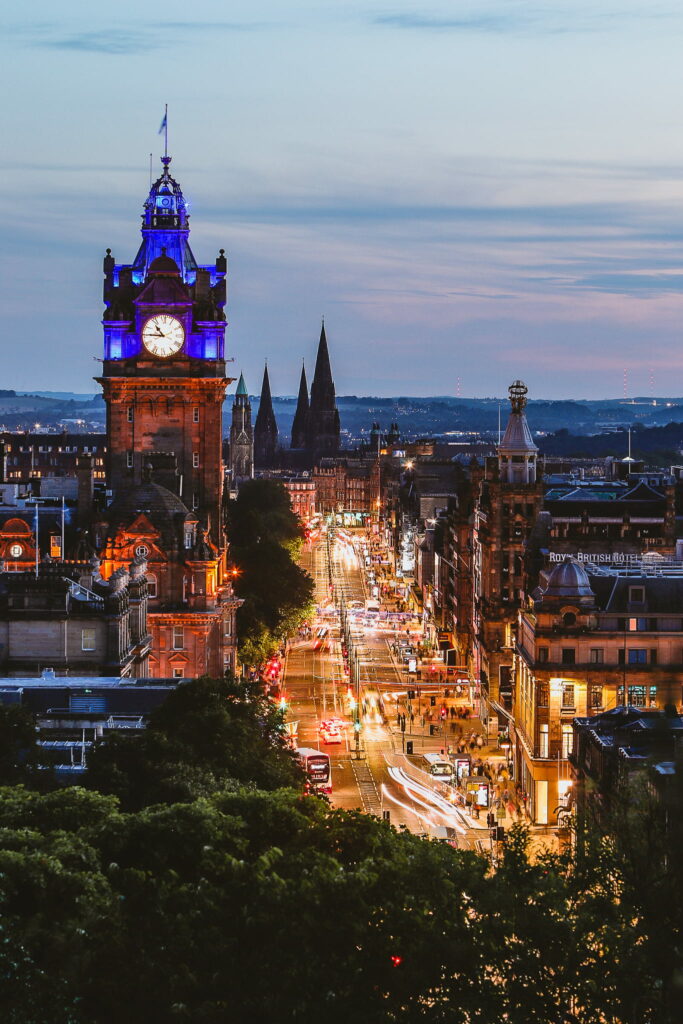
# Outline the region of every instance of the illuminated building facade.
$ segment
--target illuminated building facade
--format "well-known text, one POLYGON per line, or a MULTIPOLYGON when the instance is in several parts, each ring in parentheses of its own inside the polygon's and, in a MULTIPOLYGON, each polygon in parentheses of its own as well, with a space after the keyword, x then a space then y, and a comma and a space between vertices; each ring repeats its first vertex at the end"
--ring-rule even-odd
POLYGON ((679 706, 683 698, 683 568, 680 563, 663 563, 646 559, 628 567, 582 564, 568 556, 541 574, 541 583, 520 612, 516 643, 514 731, 513 740, 518 779, 527 795, 530 815, 537 824, 553 823, 569 796, 570 768, 574 718, 596 715, 626 705, 648 709, 679 706))

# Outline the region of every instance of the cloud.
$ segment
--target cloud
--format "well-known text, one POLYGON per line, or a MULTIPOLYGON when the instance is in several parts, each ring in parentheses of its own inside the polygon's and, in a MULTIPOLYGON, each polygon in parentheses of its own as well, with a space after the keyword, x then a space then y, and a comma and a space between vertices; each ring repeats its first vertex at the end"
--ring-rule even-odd
POLYGON ((660 20, 680 16, 669 8, 658 8, 625 10, 623 3, 613 9, 598 11, 590 4, 580 10, 575 3, 565 7, 519 5, 503 7, 496 5, 487 10, 478 9, 455 16, 430 15, 419 10, 394 12, 376 15, 371 18, 371 23, 378 26, 406 30, 433 32, 467 32, 487 34, 505 34, 535 30, 550 34, 577 32, 597 32, 635 20, 660 20))
POLYGON ((413 29, 434 31, 453 30, 500 33, 525 28, 531 21, 530 17, 512 13, 488 14, 484 13, 455 17, 439 17, 426 15, 416 12, 377 15, 372 19, 374 24, 403 29, 413 29))
POLYGON ((159 40, 152 33, 136 31, 114 30, 100 30, 40 41, 36 44, 47 48, 115 55, 127 55, 148 52, 159 47, 159 40))
POLYGON ((587 290, 626 295, 638 294, 643 297, 654 297, 663 293, 683 294, 683 273, 650 274, 646 273, 621 274, 606 272, 576 278, 571 282, 571 286, 587 290))
POLYGON ((53 35, 56 27, 47 25, 38 26, 37 30, 26 30, 26 34, 33 37, 28 44, 53 49, 122 56, 145 53, 175 44, 179 38, 191 34, 224 32, 229 33, 255 31, 270 26, 256 22, 178 22, 169 22, 144 24, 137 30, 105 29, 62 35, 53 35))

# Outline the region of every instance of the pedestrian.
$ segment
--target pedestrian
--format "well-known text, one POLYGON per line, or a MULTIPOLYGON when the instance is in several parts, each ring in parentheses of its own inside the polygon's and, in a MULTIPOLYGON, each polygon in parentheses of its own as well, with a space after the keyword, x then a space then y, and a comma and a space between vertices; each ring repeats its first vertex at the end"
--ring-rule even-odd
POLYGON ((484 746, 484 742, 483 738, 481 734, 478 734, 477 737, 476 742, 477 748, 481 750, 484 746))
POLYGON ((473 753, 476 745, 476 741, 475 741, 474 737, 471 737, 469 743, 470 752, 473 753))

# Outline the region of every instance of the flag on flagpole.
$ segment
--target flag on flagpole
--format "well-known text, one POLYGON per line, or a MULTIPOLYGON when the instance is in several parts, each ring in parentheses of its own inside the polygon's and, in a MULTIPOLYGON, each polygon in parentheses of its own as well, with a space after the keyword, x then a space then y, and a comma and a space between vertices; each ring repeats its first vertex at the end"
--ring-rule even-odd
POLYGON ((167 126, 167 112, 165 112, 159 129, 158 134, 161 134, 166 130, 167 126))

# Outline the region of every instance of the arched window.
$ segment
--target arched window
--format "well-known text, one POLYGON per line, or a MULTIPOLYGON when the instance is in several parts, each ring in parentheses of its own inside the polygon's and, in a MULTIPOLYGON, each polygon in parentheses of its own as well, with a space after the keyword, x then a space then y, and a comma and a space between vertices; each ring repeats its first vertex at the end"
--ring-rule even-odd
POLYGON ((151 598, 156 598, 158 593, 157 582, 157 576, 152 573, 147 574, 148 592, 148 596, 151 598))

